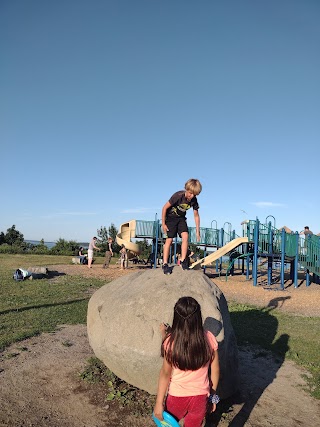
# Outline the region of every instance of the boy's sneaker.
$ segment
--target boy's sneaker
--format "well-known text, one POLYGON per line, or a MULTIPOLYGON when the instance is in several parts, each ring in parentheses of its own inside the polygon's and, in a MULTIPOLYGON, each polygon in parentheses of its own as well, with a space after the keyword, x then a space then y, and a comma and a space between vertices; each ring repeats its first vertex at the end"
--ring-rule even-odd
POLYGON ((171 274, 172 271, 171 270, 169 266, 167 265, 169 264, 163 264, 162 269, 163 269, 163 273, 167 275, 171 274))
POLYGON ((186 258, 185 260, 181 261, 181 262, 180 264, 182 269, 185 270, 189 270, 189 268, 188 263, 186 258))

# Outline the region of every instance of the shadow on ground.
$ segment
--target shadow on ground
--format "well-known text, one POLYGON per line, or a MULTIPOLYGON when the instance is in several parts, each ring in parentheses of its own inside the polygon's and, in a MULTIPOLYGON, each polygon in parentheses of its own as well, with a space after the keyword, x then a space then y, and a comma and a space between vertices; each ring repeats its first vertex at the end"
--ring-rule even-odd
POLYGON ((289 335, 283 334, 274 342, 278 327, 278 322, 275 316, 272 315, 272 310, 282 304, 287 297, 279 297, 271 300, 268 307, 264 309, 249 309, 230 313, 231 319, 237 338, 240 351, 239 355, 240 385, 240 391, 235 395, 222 401, 218 404, 215 412, 207 417, 205 427, 213 427, 218 426, 220 421, 223 419, 228 421, 230 427, 240 427, 245 425, 249 418, 251 413, 265 390, 273 381, 276 377, 278 371, 284 362, 286 353, 289 349, 288 345, 289 335), (232 407, 236 405, 242 405, 240 410, 235 414, 232 407), (254 347, 253 357, 246 356, 251 354, 254 347))

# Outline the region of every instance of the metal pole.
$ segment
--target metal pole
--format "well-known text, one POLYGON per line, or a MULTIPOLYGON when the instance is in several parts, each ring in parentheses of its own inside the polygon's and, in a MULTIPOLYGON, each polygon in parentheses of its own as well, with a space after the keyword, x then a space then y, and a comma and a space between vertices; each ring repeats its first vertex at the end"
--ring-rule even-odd
MULTIPOLYGON (((212 223, 215 222, 215 233, 217 233, 217 251, 219 248, 219 235, 217 229, 217 222, 216 220, 212 220, 211 223, 211 230, 212 228, 212 223)), ((216 272, 220 271, 219 270, 219 263, 217 259, 216 261, 216 272)), ((214 240, 213 241, 214 243, 214 240)))
POLYGON ((211 230, 212 228, 212 223, 215 222, 215 226, 216 224, 215 229, 217 229, 217 221, 216 220, 212 220, 211 223, 211 230))
POLYGON ((295 233, 296 237, 296 246, 295 250, 294 267, 294 275, 293 279, 294 283, 294 288, 297 288, 298 286, 298 271, 299 247, 299 233, 297 232, 295 233))
POLYGON ((272 276, 273 256, 273 232, 271 226, 271 222, 269 222, 268 227, 268 270, 268 285, 271 285, 272 281, 272 276))
POLYGON ((154 263, 153 268, 156 268, 157 266, 157 256, 158 244, 159 230, 160 220, 157 220, 157 213, 156 215, 155 223, 156 231, 154 253, 154 263))
POLYGON ((281 271, 280 275, 281 281, 281 289, 284 290, 284 265, 285 259, 286 241, 286 234, 285 229, 282 229, 281 236, 281 271))
POLYGON ((276 228, 276 221, 274 216, 270 215, 269 214, 266 218, 265 223, 267 224, 268 223, 267 220, 269 217, 273 218, 274 222, 274 228, 276 228))
POLYGON ((254 248, 253 267, 253 285, 256 286, 257 286, 257 270, 258 252, 259 232, 259 221, 257 217, 256 220, 254 230, 254 248))

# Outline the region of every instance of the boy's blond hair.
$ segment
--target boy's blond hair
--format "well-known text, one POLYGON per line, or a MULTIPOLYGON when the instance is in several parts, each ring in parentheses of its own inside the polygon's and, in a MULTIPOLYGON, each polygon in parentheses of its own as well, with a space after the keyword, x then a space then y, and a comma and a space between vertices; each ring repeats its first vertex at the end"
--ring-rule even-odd
POLYGON ((190 191, 192 194, 196 196, 200 194, 202 190, 202 186, 199 180, 197 179, 189 179, 185 184, 185 190, 190 191))

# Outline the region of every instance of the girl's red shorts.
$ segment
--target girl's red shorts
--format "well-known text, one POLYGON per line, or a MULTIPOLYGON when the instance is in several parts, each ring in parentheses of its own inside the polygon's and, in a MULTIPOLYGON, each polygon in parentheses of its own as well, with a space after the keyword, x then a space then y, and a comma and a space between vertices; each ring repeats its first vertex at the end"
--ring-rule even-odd
POLYGON ((207 404, 208 398, 207 394, 205 395, 192 396, 182 397, 177 397, 169 395, 167 396, 166 405, 166 410, 180 421, 184 417, 184 427, 201 427, 204 418, 206 414, 207 404))

